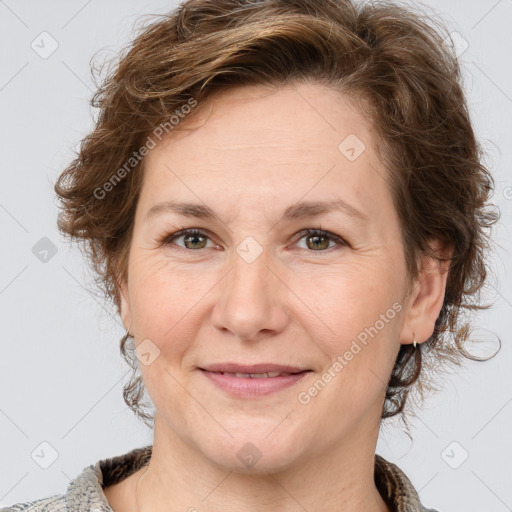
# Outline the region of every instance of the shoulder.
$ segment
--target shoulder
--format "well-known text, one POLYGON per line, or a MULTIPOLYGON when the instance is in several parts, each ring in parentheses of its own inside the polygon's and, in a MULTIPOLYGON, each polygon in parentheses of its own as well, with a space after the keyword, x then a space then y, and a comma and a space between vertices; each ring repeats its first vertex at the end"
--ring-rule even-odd
POLYGON ((64 494, 58 494, 28 502, 14 504, 8 507, 0 508, 0 512, 58 512, 66 510, 66 498, 64 494))
POLYGON ((152 445, 141 448, 137 448, 125 454, 101 460, 84 468, 76 478, 70 482, 64 494, 55 494, 51 496, 28 502, 17 503, 6 507, 0 508, 0 512, 113 512, 104 492, 104 488, 122 481, 148 462, 152 452, 152 445))
POLYGON ((418 493, 405 473, 396 465, 386 460, 381 456, 376 454, 375 459, 375 483, 383 499, 393 512, 438 512, 437 510, 425 507, 421 502, 418 493))

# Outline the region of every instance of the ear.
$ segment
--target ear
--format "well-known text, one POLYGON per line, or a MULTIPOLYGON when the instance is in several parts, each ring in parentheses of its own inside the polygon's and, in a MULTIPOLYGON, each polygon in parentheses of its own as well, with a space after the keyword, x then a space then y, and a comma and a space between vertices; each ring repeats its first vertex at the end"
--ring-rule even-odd
MULTIPOLYGON (((413 338, 419 343, 426 341, 433 333, 436 321, 443 305, 450 261, 444 261, 440 262, 435 258, 424 256, 422 260, 419 274, 412 284, 407 306, 406 314, 400 337, 400 344, 409 344, 413 342, 413 338)), ((433 240, 429 244, 434 253, 443 257, 449 257, 452 253, 452 248, 442 247, 439 241, 433 240)))

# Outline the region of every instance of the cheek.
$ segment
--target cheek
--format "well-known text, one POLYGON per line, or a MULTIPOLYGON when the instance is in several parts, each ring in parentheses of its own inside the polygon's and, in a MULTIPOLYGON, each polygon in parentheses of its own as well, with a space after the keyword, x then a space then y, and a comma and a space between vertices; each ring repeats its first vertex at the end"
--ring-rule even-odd
POLYGON ((304 274, 293 285, 294 294, 301 300, 306 317, 298 317, 296 321, 306 318, 311 325, 315 323, 319 326, 318 337, 327 342, 331 352, 339 346, 341 340, 352 340, 376 323, 379 331, 389 331, 388 327, 396 321, 398 305, 392 306, 402 300, 403 286, 400 271, 390 262, 379 262, 375 261, 370 265, 349 265, 324 272, 314 272, 310 275, 304 274))
POLYGON ((325 287, 323 279, 311 296, 311 302, 317 305, 315 312, 322 321, 315 324, 322 326, 314 339, 327 357, 315 389, 305 390, 304 400, 316 400, 320 403, 330 403, 340 417, 346 415, 346 410, 351 410, 356 417, 373 404, 378 409, 399 349, 399 336, 402 320, 402 287, 404 282, 399 266, 390 261, 378 265, 354 266, 327 276, 325 287))
POLYGON ((186 340, 187 336, 184 332, 190 325, 189 318, 193 317, 194 309, 203 293, 200 283, 192 282, 189 277, 178 269, 171 268, 167 262, 150 257, 135 262, 130 269, 131 273, 130 292, 134 330, 137 340, 150 339, 163 354, 169 351, 181 353, 185 348, 179 340, 186 340), (173 340, 171 344, 167 342, 173 340))
POLYGON ((312 387, 298 390, 303 393, 298 398, 300 403, 311 403, 313 410, 332 426, 333 432, 362 416, 370 409, 379 415, 388 380, 399 348, 399 337, 402 315, 401 290, 396 281, 389 278, 389 272, 366 273, 364 278, 356 279, 354 275, 330 279, 331 287, 328 292, 318 293, 314 296, 324 307, 317 312, 328 326, 313 340, 319 345, 325 355, 325 364, 312 387), (322 411, 329 411, 326 419, 322 411))

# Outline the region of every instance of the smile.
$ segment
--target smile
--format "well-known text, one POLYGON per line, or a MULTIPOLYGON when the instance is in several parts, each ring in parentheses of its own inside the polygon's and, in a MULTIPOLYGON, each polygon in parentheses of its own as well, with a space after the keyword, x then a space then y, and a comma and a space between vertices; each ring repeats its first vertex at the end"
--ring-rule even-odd
POLYGON ((295 373, 279 372, 249 373, 243 373, 217 372, 199 369, 208 379, 211 383, 224 392, 231 396, 241 398, 251 398, 260 396, 264 396, 284 390, 292 386, 305 377, 310 370, 299 371, 295 373))

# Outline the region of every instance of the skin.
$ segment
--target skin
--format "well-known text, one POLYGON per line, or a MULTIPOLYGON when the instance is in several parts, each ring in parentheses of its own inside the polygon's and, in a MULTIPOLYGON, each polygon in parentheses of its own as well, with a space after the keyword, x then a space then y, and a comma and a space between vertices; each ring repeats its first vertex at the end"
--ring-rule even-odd
POLYGON ((274 89, 250 85, 223 91, 203 104, 146 156, 144 181, 137 207, 128 264, 128 278, 122 287, 121 317, 138 344, 147 339, 159 349, 159 356, 149 365, 140 364, 145 386, 156 408, 153 453, 149 466, 104 491, 115 512, 196 510, 201 511, 309 511, 346 510, 389 511, 373 483, 374 458, 386 385, 401 344, 429 339, 441 308, 446 284, 446 272, 427 259, 418 279, 411 283, 406 272, 399 221, 376 149, 373 128, 345 95, 319 84, 308 83, 274 89), (214 386, 197 367, 229 361, 250 364, 265 362, 293 365, 313 370, 294 386, 263 397, 235 398, 214 386), (306 406, 296 398, 323 375, 366 327, 371 326, 396 303, 401 309, 306 406), (286 208, 300 201, 324 201, 341 199, 365 215, 362 221, 342 210, 307 218, 280 220, 286 208), (165 209, 147 218, 152 206, 169 200, 207 204, 218 216, 213 219, 189 218, 165 209), (355 134, 367 148, 352 162, 337 147, 349 134, 355 134), (235 251, 248 236, 256 240, 263 252, 250 264, 235 251), (236 455, 248 441, 257 447, 262 457, 254 467, 248 469, 236 455), (342 237, 348 243, 340 245, 323 237, 315 243, 314 235, 296 235, 309 228, 319 228, 342 237), (168 236, 185 228, 199 228, 208 238, 174 238, 168 236), (141 476, 137 507, 135 486, 141 476))

